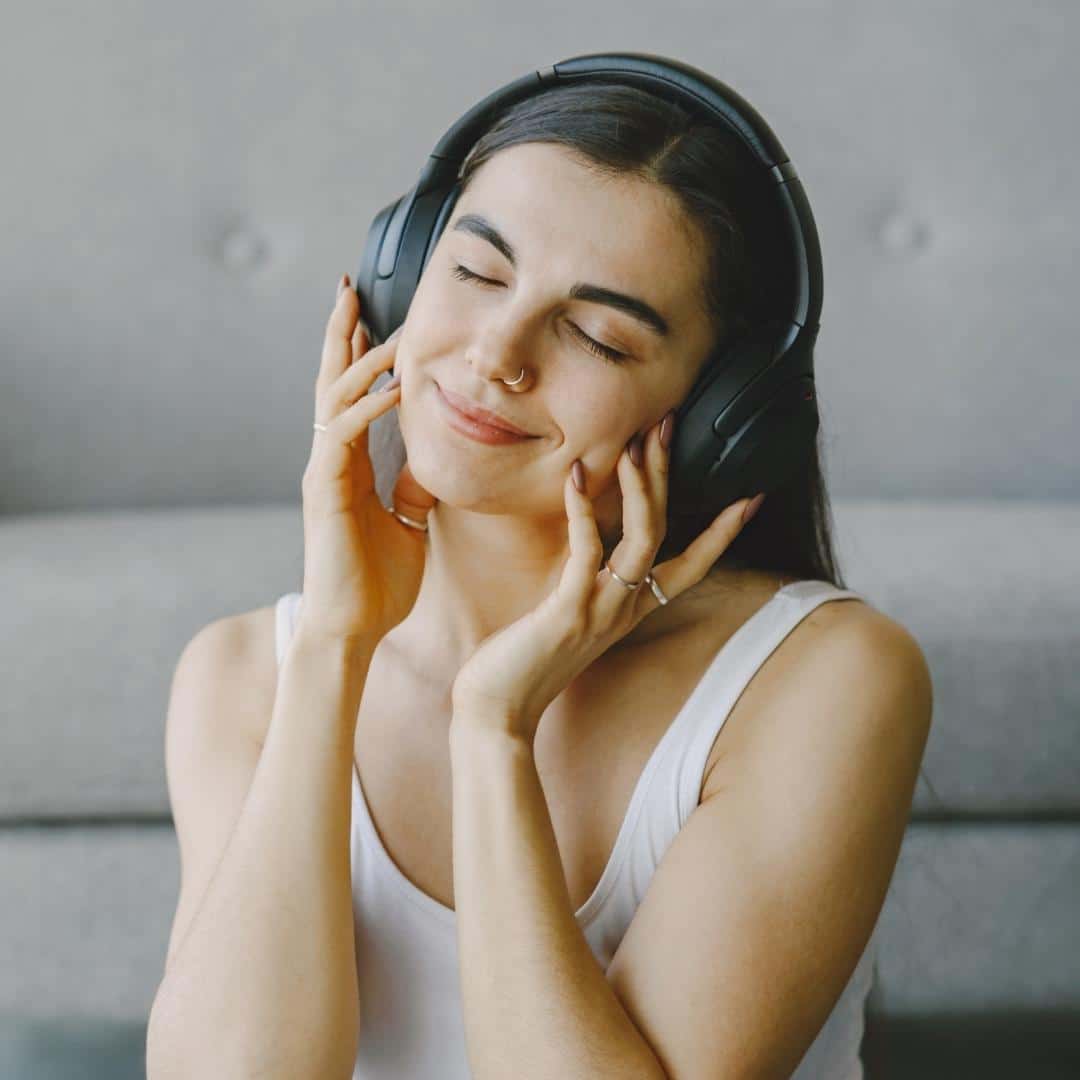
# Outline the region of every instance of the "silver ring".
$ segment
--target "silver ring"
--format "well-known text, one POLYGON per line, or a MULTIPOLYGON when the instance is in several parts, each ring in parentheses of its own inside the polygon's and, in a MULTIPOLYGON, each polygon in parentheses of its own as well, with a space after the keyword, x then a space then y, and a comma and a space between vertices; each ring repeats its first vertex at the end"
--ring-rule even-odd
POLYGON ((609 562, 605 562, 605 568, 613 578, 630 591, 636 591, 644 581, 633 583, 627 581, 619 576, 611 567, 609 562))
POLYGON ((327 430, 327 426, 315 422, 313 426, 315 430, 324 432, 327 430))
POLYGON ((522 367, 521 372, 517 378, 512 381, 508 381, 504 379, 501 380, 507 385, 510 386, 518 384, 524 377, 525 371, 522 367))
POLYGON ((391 507, 387 507, 388 512, 392 514, 400 521, 404 524, 419 531, 428 532, 428 525, 424 522, 420 522, 410 518, 391 507))
POLYGON ((668 599, 662 591, 659 585, 655 580, 651 572, 646 575, 645 581, 650 585, 651 590, 662 606, 668 603, 668 599))

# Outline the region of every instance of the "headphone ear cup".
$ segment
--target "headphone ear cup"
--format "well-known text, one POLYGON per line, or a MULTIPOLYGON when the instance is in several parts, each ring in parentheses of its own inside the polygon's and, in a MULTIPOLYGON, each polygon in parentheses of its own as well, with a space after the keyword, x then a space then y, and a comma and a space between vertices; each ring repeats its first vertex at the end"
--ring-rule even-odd
POLYGON ((456 182, 446 190, 431 218, 433 188, 425 193, 425 199, 416 204, 416 186, 378 212, 370 225, 357 278, 357 289, 361 302, 361 316, 372 332, 374 344, 382 343, 403 323, 420 279, 460 193, 460 186, 456 182))
POLYGON ((796 343, 777 360, 772 359, 780 336, 766 328, 736 344, 705 369, 701 382, 687 396, 684 415, 678 417, 671 449, 668 503, 671 514, 715 516, 738 499, 778 489, 806 464, 813 451, 819 422, 811 359, 803 342, 796 343))
POLYGON ((395 269, 405 221, 413 195, 412 189, 377 212, 369 227, 355 283, 360 300, 361 317, 371 332, 373 344, 381 344, 392 332, 392 299, 395 269))
POLYGON ((721 455, 712 465, 705 480, 706 498, 716 514, 737 499, 761 492, 770 492, 780 487, 804 467, 813 449, 819 424, 812 377, 797 376, 782 387, 725 442, 721 455))

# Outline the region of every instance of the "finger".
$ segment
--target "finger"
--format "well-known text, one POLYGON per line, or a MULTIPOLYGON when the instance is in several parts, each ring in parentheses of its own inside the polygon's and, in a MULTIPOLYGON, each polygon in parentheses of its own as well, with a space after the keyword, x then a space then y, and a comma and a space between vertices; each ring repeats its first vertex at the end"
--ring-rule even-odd
POLYGON ((639 599, 646 590, 644 580, 650 570, 665 533, 665 514, 666 496, 663 479, 651 483, 646 466, 649 456, 662 451, 655 428, 646 434, 643 451, 644 459, 641 467, 634 464, 628 447, 617 463, 619 481, 623 494, 622 519, 622 536, 607 561, 605 569, 609 568, 626 581, 638 585, 631 590, 609 572, 602 575, 605 585, 602 595, 604 616, 613 621, 621 613, 628 612, 634 618, 641 618, 639 599), (651 445, 649 439, 655 437, 657 441, 651 445))
POLYGON ((408 517, 423 522, 427 522, 427 516, 438 500, 417 481, 407 460, 401 468, 393 490, 391 504, 393 508, 408 517))
POLYGON ((351 352, 353 364, 357 360, 361 358, 368 349, 370 345, 370 337, 363 319, 358 319, 356 326, 353 332, 351 342, 352 348, 351 352))
POLYGON ((316 382, 316 396, 335 381, 352 362, 352 338, 359 312, 359 299, 346 274, 341 278, 337 297, 326 326, 319 370, 316 382))
POLYGON ((664 449, 660 437, 663 419, 648 432, 647 445, 645 452, 645 469, 654 490, 664 489, 665 513, 670 463, 670 448, 664 449))
POLYGON ((386 393, 363 394, 354 401, 346 402, 344 407, 335 407, 333 412, 320 422, 325 426, 325 431, 315 430, 315 438, 317 442, 341 443, 367 450, 367 429, 376 418, 398 404, 401 390, 400 386, 395 386, 386 393), (323 435, 330 435, 325 441, 323 435))
MULTIPOLYGON (((730 505, 715 518, 710 525, 693 540, 680 555, 664 562, 652 570, 653 577, 669 601, 702 580, 716 561, 732 543, 743 527, 742 515, 751 498, 744 498, 730 505)), ((641 590, 649 595, 640 597, 644 614, 660 606, 660 602, 652 595, 651 590, 641 590)))
POLYGON ((316 420, 325 424, 367 396, 376 396, 391 387, 391 380, 386 381, 378 389, 372 390, 373 383, 396 362, 396 342, 389 342, 368 351, 354 362, 332 385, 326 387, 316 398, 316 420))
POLYGON ((587 493, 579 491, 574 483, 572 469, 564 482, 564 502, 567 514, 570 554, 558 586, 560 597, 578 614, 584 611, 594 589, 603 554, 603 545, 596 522, 593 504, 587 493))

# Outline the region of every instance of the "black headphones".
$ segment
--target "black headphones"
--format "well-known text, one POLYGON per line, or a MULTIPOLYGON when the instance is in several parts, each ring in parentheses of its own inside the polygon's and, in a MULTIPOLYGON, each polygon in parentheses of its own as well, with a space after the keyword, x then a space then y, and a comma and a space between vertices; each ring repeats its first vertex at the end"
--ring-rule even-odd
POLYGON ((801 181, 774 133, 749 103, 724 83, 685 63, 644 53, 600 53, 574 57, 512 81, 474 105, 440 138, 413 188, 378 213, 369 228, 356 281, 363 319, 378 344, 404 321, 418 282, 459 195, 457 172, 473 145, 507 107, 556 86, 583 80, 624 83, 677 103, 697 118, 719 124, 735 136, 775 198, 775 213, 783 243, 776 272, 783 298, 780 309, 722 348, 706 362, 698 379, 678 408, 670 457, 668 512, 716 515, 737 499, 776 489, 805 465, 813 449, 819 422, 814 385, 813 352, 822 301, 822 263, 816 227, 801 181))

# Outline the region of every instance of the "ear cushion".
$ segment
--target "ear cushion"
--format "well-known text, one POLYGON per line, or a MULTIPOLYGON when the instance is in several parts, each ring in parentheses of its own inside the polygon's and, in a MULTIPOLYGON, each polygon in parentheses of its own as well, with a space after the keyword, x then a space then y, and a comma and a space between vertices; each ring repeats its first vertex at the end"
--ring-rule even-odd
POLYGON ((801 329, 792 346, 784 349, 782 328, 773 322, 757 328, 711 358, 676 414, 676 425, 671 449, 668 504, 671 514, 717 514, 737 499, 781 486, 805 462, 813 447, 819 423, 811 360, 805 343, 814 337, 801 329))
POLYGON ((396 327, 391 324, 391 301, 395 286, 395 270, 406 221, 413 198, 413 188, 383 208, 376 214, 369 226, 354 286, 361 299, 361 317, 370 332, 370 340, 373 345, 382 343, 396 327))

